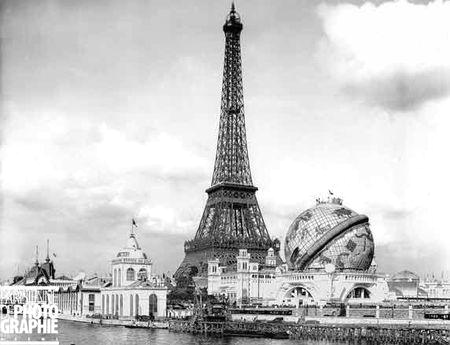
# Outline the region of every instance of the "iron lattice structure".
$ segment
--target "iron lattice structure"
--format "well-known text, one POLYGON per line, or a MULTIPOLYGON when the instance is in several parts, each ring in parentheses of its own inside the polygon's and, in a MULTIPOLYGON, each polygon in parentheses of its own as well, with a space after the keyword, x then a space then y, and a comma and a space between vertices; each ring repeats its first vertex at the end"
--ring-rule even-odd
POLYGON ((215 258, 219 259, 222 265, 232 265, 236 263, 236 257, 239 249, 246 248, 251 255, 253 260, 263 263, 268 249, 273 247, 278 257, 279 247, 279 240, 272 241, 266 228, 255 194, 257 187, 253 186, 248 155, 245 124, 240 42, 240 36, 243 26, 233 4, 223 28, 225 35, 225 51, 219 132, 214 170, 212 180, 211 187, 207 189, 208 199, 197 231, 194 239, 185 242, 185 258, 175 274, 178 280, 182 277, 205 274, 207 269, 207 260, 215 258))

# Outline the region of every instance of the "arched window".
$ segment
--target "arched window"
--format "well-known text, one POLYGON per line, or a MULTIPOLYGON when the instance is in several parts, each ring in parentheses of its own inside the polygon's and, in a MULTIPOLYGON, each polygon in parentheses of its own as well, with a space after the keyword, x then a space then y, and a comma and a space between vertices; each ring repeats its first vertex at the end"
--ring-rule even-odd
POLYGON ((147 270, 145 268, 141 268, 138 273, 138 280, 142 280, 143 281, 147 280, 147 270))
POLYGON ((106 295, 106 314, 110 314, 110 311, 109 307, 110 309, 109 299, 109 295, 106 295))
POLYGON ((135 315, 138 316, 139 314, 139 297, 137 293, 135 296, 135 315))
POLYGON ((121 293, 120 297, 119 310, 119 315, 122 316, 123 316, 123 296, 121 293))
POLYGON ((119 267, 118 271, 117 280, 117 284, 120 288, 121 284, 122 277, 121 274, 121 270, 119 267))
POLYGON ((133 296, 134 295, 130 294, 130 300, 129 298, 130 304, 130 316, 133 316, 134 315, 133 300, 133 296))
POLYGON ((119 313, 119 296, 120 295, 116 294, 115 299, 115 315, 117 316, 119 313))
POLYGON ((151 313, 155 316, 157 312, 157 296, 155 294, 151 294, 149 297, 149 316, 151 313))
POLYGON ((102 313, 104 316, 105 312, 105 295, 102 295, 102 313))
POLYGON ((113 286, 117 286, 117 271, 115 268, 113 271, 113 286))
POLYGON ((133 268, 128 268, 127 271, 127 281, 134 281, 135 279, 135 272, 133 268))

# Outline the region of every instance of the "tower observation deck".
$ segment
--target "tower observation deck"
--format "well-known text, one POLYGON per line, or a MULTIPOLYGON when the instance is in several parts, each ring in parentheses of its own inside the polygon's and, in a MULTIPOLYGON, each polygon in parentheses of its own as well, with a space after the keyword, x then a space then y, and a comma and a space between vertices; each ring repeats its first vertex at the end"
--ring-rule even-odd
POLYGON ((195 238, 184 243, 185 257, 175 274, 176 281, 182 281, 193 276, 206 274, 208 260, 217 258, 223 266, 232 266, 236 264, 236 257, 239 249, 246 248, 254 261, 264 263, 268 248, 273 248, 278 257, 280 246, 279 240, 271 240, 265 224, 255 194, 258 188, 253 185, 247 147, 245 123, 241 60, 240 37, 243 27, 240 17, 233 4, 224 24, 223 29, 225 36, 225 50, 219 130, 215 162, 211 185, 206 191, 208 198, 195 238))

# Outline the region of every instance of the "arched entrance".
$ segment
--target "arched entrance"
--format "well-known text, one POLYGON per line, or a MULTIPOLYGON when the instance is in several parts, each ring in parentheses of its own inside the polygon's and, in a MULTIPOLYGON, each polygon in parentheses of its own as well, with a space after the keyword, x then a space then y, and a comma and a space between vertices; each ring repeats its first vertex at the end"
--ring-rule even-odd
POLYGON ((369 290, 367 288, 363 287, 355 287, 349 292, 346 298, 349 299, 360 299, 364 300, 365 299, 369 299, 371 294, 369 290))
POLYGON ((295 307, 299 307, 303 305, 313 304, 314 300, 314 299, 310 292, 305 288, 301 286, 297 286, 287 291, 286 295, 285 296, 285 302, 286 304, 295 305, 295 307))
POLYGON ((151 294, 149 297, 149 316, 156 316, 157 314, 158 309, 157 306, 157 297, 155 294, 151 294))

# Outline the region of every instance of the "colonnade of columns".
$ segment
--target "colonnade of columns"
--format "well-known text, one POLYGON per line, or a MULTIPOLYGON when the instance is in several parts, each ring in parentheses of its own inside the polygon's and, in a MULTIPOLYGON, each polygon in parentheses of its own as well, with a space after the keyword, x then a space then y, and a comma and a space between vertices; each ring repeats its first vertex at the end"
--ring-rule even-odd
POLYGON ((60 292, 55 295, 55 302, 58 306, 60 312, 63 313, 68 313, 72 314, 80 312, 79 311, 79 292, 77 291, 69 291, 67 292, 60 292))

